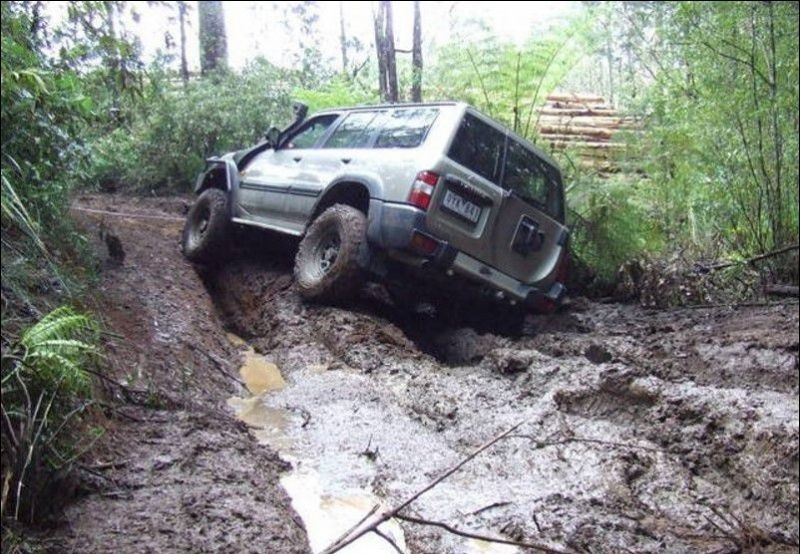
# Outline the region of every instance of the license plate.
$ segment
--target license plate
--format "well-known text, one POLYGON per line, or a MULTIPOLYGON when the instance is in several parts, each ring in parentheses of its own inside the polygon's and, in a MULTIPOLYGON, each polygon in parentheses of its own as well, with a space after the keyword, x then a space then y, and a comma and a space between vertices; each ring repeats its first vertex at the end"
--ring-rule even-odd
POLYGON ((442 202, 443 207, 457 215, 464 218, 473 223, 477 223, 481 214, 481 208, 474 203, 467 200, 461 196, 447 189, 442 202))

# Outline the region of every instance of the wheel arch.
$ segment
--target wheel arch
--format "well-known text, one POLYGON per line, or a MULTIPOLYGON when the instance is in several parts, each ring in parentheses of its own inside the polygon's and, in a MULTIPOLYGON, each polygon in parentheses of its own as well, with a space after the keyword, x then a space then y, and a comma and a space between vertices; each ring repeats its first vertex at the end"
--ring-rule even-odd
POLYGON ((364 215, 368 215, 369 209, 370 198, 375 196, 377 185, 369 180, 357 177, 350 177, 338 179, 327 186, 317 201, 312 211, 307 225, 309 225, 323 212, 328 208, 338 203, 348 205, 361 211, 364 215))
POLYGON ((211 158, 206 161, 206 167, 202 173, 198 176, 195 186, 195 194, 200 194, 210 188, 216 188, 229 193, 238 185, 238 175, 235 163, 230 159, 211 158))

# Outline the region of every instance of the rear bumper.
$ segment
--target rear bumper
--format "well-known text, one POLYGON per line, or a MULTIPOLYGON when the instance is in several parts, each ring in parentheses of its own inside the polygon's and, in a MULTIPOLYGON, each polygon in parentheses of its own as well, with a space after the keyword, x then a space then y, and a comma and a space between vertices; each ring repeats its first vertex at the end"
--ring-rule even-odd
POLYGON ((566 293, 566 288, 563 284, 556 282, 546 286, 526 284, 454 248, 444 241, 437 239, 428 232, 425 223, 425 212, 407 204, 387 202, 372 199, 370 203, 367 235, 369 243, 391 254, 398 254, 400 258, 414 265, 438 271, 448 276, 458 275, 481 286, 490 288, 500 300, 504 298, 532 306, 539 304, 543 300, 558 303, 562 301, 566 293), (436 241, 438 245, 433 253, 427 255, 413 249, 412 242, 416 233, 436 241))

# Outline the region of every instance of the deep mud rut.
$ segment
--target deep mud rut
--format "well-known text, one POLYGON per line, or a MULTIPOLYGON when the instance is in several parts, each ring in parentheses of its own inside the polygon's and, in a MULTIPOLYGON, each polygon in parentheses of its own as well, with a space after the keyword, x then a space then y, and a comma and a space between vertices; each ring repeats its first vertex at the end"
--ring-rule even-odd
MULTIPOLYGON (((159 408, 123 405, 122 414, 111 418, 112 432, 97 453, 97 463, 120 458, 129 463, 96 472, 102 474, 67 511, 58 539, 73 550, 213 550, 285 552, 319 549, 377 502, 396 505, 489 439, 522 420, 520 429, 416 501, 407 513, 482 534, 588 552, 733 552, 742 547, 772 552, 798 550, 798 305, 652 311, 629 305, 601 305, 577 299, 564 314, 528 317, 522 336, 510 337, 394 307, 380 287, 372 286, 348 309, 303 305, 291 287, 291 255, 267 247, 271 239, 256 240, 259 255, 248 252, 218 270, 196 274, 178 252, 179 220, 130 218, 75 211, 89 228, 105 216, 128 254, 123 266, 105 268, 98 300, 111 327, 127 338, 110 351, 117 378, 136 373, 161 395, 159 408), (247 352, 225 330, 238 334, 256 350, 246 355, 262 369, 244 372, 250 391, 233 379, 247 352)), ((394 521, 388 531, 410 552, 485 552, 491 546, 428 527, 394 521)), ((186 205, 179 199, 138 201, 103 196, 78 199, 78 207, 179 218, 186 205)))

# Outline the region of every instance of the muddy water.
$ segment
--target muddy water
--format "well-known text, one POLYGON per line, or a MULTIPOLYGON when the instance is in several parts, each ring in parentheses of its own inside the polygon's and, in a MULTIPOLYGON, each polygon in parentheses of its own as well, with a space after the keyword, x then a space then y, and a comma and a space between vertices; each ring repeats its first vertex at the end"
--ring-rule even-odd
MULTIPOLYGON (((440 438, 411 421, 392 402, 407 393, 400 381, 389 385, 388 391, 381 392, 363 375, 330 370, 326 364, 309 364, 301 368, 295 366, 289 383, 283 379, 278 368, 248 348, 240 374, 252 396, 230 399, 229 404, 262 443, 277 449, 293 467, 280 481, 292 500, 292 506, 305 522, 312 551, 319 552, 357 522, 377 504, 386 504, 377 493, 406 496, 461 455, 443 444, 440 438), (396 490, 384 490, 382 468, 390 461, 404 467, 407 477, 396 490), (306 406, 315 415, 308 421, 294 406, 306 406), (380 395, 387 393, 390 401, 377 401, 380 395), (258 383, 270 383, 261 389, 258 383)), ((493 487, 475 487, 476 475, 456 475, 429 493, 419 504, 434 514, 441 511, 466 513, 497 500, 493 487)), ((470 554, 506 554, 519 551, 514 547, 477 540, 447 537, 446 551, 470 554)), ((352 553, 393 553, 393 547, 375 534, 362 537, 343 551, 352 553)), ((389 521, 380 528, 403 550, 407 552, 403 530, 397 521, 389 521)))
MULTIPOLYGON (((794 544, 798 539, 798 502, 797 441, 798 425, 797 362, 798 312, 796 307, 743 310, 652 312, 629 306, 593 305, 552 318, 528 318, 522 337, 508 338, 447 321, 403 320, 370 296, 352 310, 304 305, 287 285, 291 281, 280 270, 243 263, 218 276, 220 310, 233 328, 248 330, 256 349, 278 364, 287 382, 284 387, 263 394, 261 406, 286 411, 282 435, 288 437, 296 471, 312 470, 326 495, 340 499, 367 491, 396 505, 495 435, 524 419, 521 436, 501 441, 413 503, 410 514, 485 535, 547 543, 564 550, 603 552, 704 552, 727 549, 727 539, 720 537, 716 511, 794 544)), ((497 549, 431 528, 402 523, 410 552, 459 554, 497 549)))
MULTIPOLYGON (((270 393, 284 389, 287 384, 277 366, 258 354, 239 337, 229 332, 228 338, 233 346, 246 346, 240 374, 251 396, 230 398, 227 403, 235 412, 238 418, 247 424, 258 441, 275 449, 293 466, 281 479, 281 484, 291 498, 293 507, 305 524, 310 546, 313 552, 320 552, 339 537, 381 501, 377 496, 364 489, 339 490, 335 483, 327 482, 313 466, 313 457, 303 456, 288 430, 292 415, 289 409, 268 406, 270 393)), ((394 547, 375 534, 365 536, 341 551, 348 554, 395 553, 394 547)), ((381 525, 380 530, 391 538, 402 551, 407 551, 402 529, 396 521, 392 520, 381 525)), ((310 371, 323 372, 325 367, 313 367, 310 371)))

